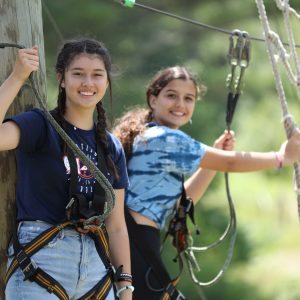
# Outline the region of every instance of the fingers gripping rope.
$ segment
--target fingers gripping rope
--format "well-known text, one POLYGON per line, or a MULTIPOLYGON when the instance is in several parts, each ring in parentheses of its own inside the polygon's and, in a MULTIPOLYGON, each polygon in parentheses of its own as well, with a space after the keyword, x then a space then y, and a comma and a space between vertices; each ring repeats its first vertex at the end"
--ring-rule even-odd
MULTIPOLYGON (((99 183, 104 190, 106 194, 107 198, 107 205, 105 210, 102 215, 97 216, 97 219, 102 223, 108 215, 109 215, 113 208, 115 204, 115 194, 113 189, 110 183, 107 179, 92 161, 81 151, 67 134, 60 126, 52 116, 49 112, 37 90, 31 73, 29 80, 31 87, 41 107, 45 113, 49 121, 56 130, 61 137, 67 144, 70 148, 82 161, 89 169, 95 178, 99 183)), ((20 49, 26 48, 24 46, 16 44, 8 43, 0 43, 0 48, 12 47, 20 49)), ((91 223, 95 221, 93 216, 92 218, 85 221, 87 226, 91 223)))

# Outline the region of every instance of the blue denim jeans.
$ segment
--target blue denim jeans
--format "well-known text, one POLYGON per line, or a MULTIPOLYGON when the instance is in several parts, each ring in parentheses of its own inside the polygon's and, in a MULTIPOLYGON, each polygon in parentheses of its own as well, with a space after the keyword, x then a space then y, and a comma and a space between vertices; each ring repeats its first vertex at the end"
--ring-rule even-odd
MULTIPOLYGON (((71 300, 76 300, 93 288, 106 274, 106 269, 97 252, 93 241, 89 236, 79 233, 72 229, 64 229, 48 244, 31 257, 33 264, 39 267, 59 282, 65 289, 71 300)), ((48 292, 37 284, 28 280, 23 281, 24 276, 21 270, 18 268, 9 280, 5 290, 6 300, 58 300, 57 296, 48 292)), ((25 221, 20 223, 18 230, 19 242, 24 245, 32 240, 43 231, 51 227, 51 225, 40 221, 32 222, 25 221)), ((112 289, 105 300, 116 300, 112 289)), ((12 245, 9 248, 9 254, 13 253, 12 245)), ((9 258, 8 265, 9 266, 13 258, 9 258)))

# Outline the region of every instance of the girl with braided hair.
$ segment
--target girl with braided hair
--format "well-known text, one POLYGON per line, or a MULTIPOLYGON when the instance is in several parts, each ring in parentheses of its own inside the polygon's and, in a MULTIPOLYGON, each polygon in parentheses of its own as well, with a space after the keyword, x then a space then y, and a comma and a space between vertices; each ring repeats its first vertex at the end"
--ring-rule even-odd
POLYGON ((98 223, 94 231, 84 230, 78 226, 84 216, 94 217, 92 207, 100 216, 98 193, 96 196, 96 181, 88 168, 76 156, 74 160, 75 168, 74 172, 66 143, 62 141, 43 111, 36 109, 17 115, 3 121, 8 108, 11 104, 25 81, 33 71, 38 71, 39 62, 37 46, 19 50, 14 69, 10 75, 0 88, 0 151, 16 149, 17 169, 17 241, 13 241, 8 250, 9 257, 8 266, 16 264, 17 268, 9 274, 5 292, 7 300, 101 299, 116 300, 113 285, 115 277, 113 269, 119 270, 115 288, 118 299, 131 300, 133 288, 130 267, 130 257, 128 235, 124 215, 124 189, 128 187, 128 180, 124 152, 121 144, 107 129, 105 111, 102 105, 102 99, 109 88, 111 99, 111 59, 107 50, 101 42, 91 39, 80 39, 66 42, 59 52, 56 65, 59 92, 57 106, 51 113, 77 146, 83 151, 85 155, 101 169, 99 157, 103 156, 105 175, 115 191, 116 199, 115 206, 102 225, 98 223), (36 237, 65 223, 70 224, 58 231, 51 241, 36 251, 30 250, 40 243, 33 243, 36 237), (76 208, 70 212, 66 222, 66 210, 73 206, 74 199, 78 200, 76 208), (93 116, 96 110, 98 119, 95 124, 93 116), (98 152, 98 145, 103 150, 98 152), (23 261, 29 262, 24 267, 23 261), (73 184, 74 190, 70 191, 73 184))
POLYGON ((186 68, 178 66, 163 69, 155 74, 151 80, 146 93, 148 109, 142 108, 136 108, 125 113, 118 121, 113 132, 120 139, 126 153, 128 171, 130 182, 130 186, 126 191, 125 197, 126 217, 128 225, 132 262, 132 272, 135 279, 135 292, 132 298, 137 300, 184 299, 170 288, 171 280, 166 271, 160 256, 160 237, 159 233, 183 193, 183 185, 187 195, 196 203, 205 191, 213 178, 216 171, 229 172, 248 172, 281 167, 289 165, 300 159, 300 131, 295 132, 293 136, 281 146, 280 150, 276 152, 238 152, 232 151, 234 143, 234 134, 227 131, 216 140, 214 147, 210 147, 192 138, 179 129, 191 120, 195 107, 197 99, 204 87, 199 86, 193 76, 186 68), (191 175, 188 179, 183 183, 183 175, 191 175), (135 239, 135 235, 139 234, 139 239, 135 239))

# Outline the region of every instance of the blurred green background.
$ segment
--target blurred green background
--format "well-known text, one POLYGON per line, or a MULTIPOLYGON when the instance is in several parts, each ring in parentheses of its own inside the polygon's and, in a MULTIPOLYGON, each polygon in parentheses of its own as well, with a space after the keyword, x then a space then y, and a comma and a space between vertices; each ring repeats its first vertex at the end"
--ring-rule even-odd
MULTIPOLYGON (((110 51, 117 73, 113 86, 113 111, 116 117, 131 106, 145 103, 145 89, 150 78, 159 68, 179 64, 185 65, 198 75, 201 80, 208 88, 208 92, 197 105, 192 124, 182 129, 206 144, 212 144, 214 140, 225 128, 225 112, 227 96, 226 78, 230 70, 227 58, 229 43, 229 35, 190 24, 136 7, 126 8, 112 0, 91 0, 87 1, 63 0, 43 0, 43 19, 47 70, 48 100, 49 107, 55 106, 57 89, 54 71, 55 55, 63 39, 85 36, 101 39, 110 51)), ((193 284, 187 272, 183 273, 180 288, 189 300, 203 299, 216 300, 300 300, 300 247, 299 236, 300 230, 297 209, 296 195, 293 189, 293 171, 291 167, 283 170, 230 175, 231 193, 235 203, 238 221, 238 235, 232 262, 225 276, 215 286, 201 290, 193 284)), ((232 126, 236 133, 237 142, 236 150, 268 151, 277 150, 285 137, 281 119, 281 114, 270 63, 266 51, 265 42, 252 41, 250 68, 246 69, 244 91, 240 98, 232 126)), ((251 36, 262 37, 262 30, 255 1, 217 0, 189 0, 185 1, 173 0, 143 0, 143 4, 228 30, 238 29, 247 31, 251 36)), ((201 231, 200 237, 194 236, 195 245, 204 245, 218 239, 223 232, 228 221, 228 211, 223 174, 218 174, 210 188, 196 208, 196 219, 201 231)), ((201 282, 209 281, 220 271, 228 251, 228 240, 223 246, 197 255, 202 270, 196 275, 201 282)), ((280 35, 283 40, 287 40, 282 17, 274 1, 266 1, 266 7, 272 29, 280 35)), ((283 80, 290 110, 297 122, 299 118, 299 104, 296 92, 283 71, 283 80)), ((172 261, 174 254, 169 242, 164 251, 164 258, 171 273, 176 275, 176 265, 172 261)), ((292 24, 296 42, 300 44, 300 22, 293 19, 292 24)), ((300 12, 300 0, 293 0, 289 4, 300 12)), ((110 116, 110 105, 106 104, 110 116)))

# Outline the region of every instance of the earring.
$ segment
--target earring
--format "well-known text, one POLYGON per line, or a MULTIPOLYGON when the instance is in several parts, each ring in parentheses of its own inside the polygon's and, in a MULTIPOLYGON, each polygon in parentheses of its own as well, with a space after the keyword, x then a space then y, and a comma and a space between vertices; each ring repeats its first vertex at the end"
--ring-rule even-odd
POLYGON ((192 125, 192 119, 190 119, 189 122, 190 125, 192 125))

